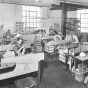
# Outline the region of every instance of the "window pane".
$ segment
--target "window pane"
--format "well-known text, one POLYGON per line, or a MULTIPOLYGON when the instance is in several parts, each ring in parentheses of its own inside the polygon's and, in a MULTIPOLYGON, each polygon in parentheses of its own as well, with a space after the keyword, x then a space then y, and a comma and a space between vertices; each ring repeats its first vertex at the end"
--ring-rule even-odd
POLYGON ((22 22, 25 22, 25 17, 23 17, 22 20, 22 22))
POLYGON ((84 18, 85 17, 84 14, 81 14, 81 18, 84 18))
POLYGON ((40 7, 37 7, 37 11, 40 11, 40 7))
POLYGON ((41 22, 41 19, 37 19, 37 22, 41 22))
POLYGON ((30 19, 30 22, 34 22, 34 19, 30 19))
POLYGON ((87 28, 85 28, 85 32, 87 32, 87 28))
POLYGON ((29 12, 26 12, 26 16, 29 16, 29 12))
POLYGON ((86 24, 84 24, 84 27, 86 27, 86 24))
POLYGON ((33 23, 30 23, 30 27, 33 27, 33 23))
POLYGON ((87 19, 85 19, 85 23, 87 23, 87 19))
POLYGON ((88 33, 88 29, 87 27, 87 31, 88 33))
POLYGON ((86 29, 88 26, 88 24, 86 24, 86 29))
POLYGON ((29 27, 29 23, 28 22, 26 27, 29 27))
POLYGON ((86 24, 86 19, 84 19, 84 24, 86 24))
POLYGON ((33 18, 33 12, 30 12, 30 17, 33 18))
POLYGON ((29 11, 29 6, 26 6, 26 11, 29 11))
POLYGON ((25 28, 25 22, 23 25, 23 28, 25 28))
POLYGON ((77 14, 77 18, 80 18, 80 14, 77 14))
POLYGON ((83 10, 85 9, 81 10, 81 13, 84 13, 85 10, 83 10))
POLYGON ((33 15, 34 15, 35 18, 36 16, 36 12, 35 11, 33 15))
POLYGON ((23 10, 25 10, 25 5, 21 6, 23 7, 23 10))
POLYGON ((86 9, 86 13, 88 13, 88 9, 86 9))
POLYGON ((85 28, 81 28, 81 32, 85 32, 85 28))
POLYGON ((33 11, 34 7, 33 9, 33 6, 30 6, 30 11, 33 11))
POLYGON ((84 27, 84 24, 81 24, 81 27, 84 27))
POLYGON ((34 19, 34 23, 35 22, 38 20, 34 19))
POLYGON ((25 13, 26 15, 26 11, 22 11, 22 16, 26 16, 25 13))
POLYGON ((34 11, 38 10, 36 8, 36 6, 34 6, 33 11, 34 11))
POLYGON ((85 14, 85 18, 88 18, 88 14, 85 14))
POLYGON ((40 17, 40 12, 37 12, 37 17, 40 17))
POLYGON ((77 13, 80 13, 81 11, 82 10, 77 10, 77 13))
POLYGON ((34 23, 34 27, 36 27, 37 23, 34 23))
POLYGON ((85 20, 83 19, 81 19, 81 23, 84 23, 85 20))
POLYGON ((27 17, 27 22, 29 22, 29 17, 27 17))
POLYGON ((37 23, 37 27, 40 27, 40 23, 37 23))

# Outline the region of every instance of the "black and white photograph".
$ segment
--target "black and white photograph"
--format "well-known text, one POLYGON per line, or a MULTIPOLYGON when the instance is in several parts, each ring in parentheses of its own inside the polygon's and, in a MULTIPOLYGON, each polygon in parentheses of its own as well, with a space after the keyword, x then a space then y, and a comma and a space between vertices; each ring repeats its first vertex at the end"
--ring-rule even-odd
POLYGON ((0 0, 0 88, 88 88, 88 0, 0 0))

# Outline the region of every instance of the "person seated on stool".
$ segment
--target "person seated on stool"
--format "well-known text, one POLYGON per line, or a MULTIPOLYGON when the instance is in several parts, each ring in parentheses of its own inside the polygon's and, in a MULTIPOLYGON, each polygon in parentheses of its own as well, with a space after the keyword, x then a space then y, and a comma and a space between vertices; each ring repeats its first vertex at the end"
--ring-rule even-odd
POLYGON ((3 36, 3 38, 12 38, 13 36, 14 35, 10 32, 9 28, 3 36))
POLYGON ((75 32, 73 31, 67 31, 66 36, 65 40, 66 38, 66 42, 71 43, 79 43, 78 38, 75 34, 75 32))
POLYGON ((3 33, 3 36, 5 44, 10 44, 11 42, 10 38, 14 37, 13 34, 12 35, 9 29, 8 29, 4 35, 3 33))
POLYGON ((78 37, 76 36, 74 31, 71 31, 71 42, 76 44, 79 43, 78 37))
POLYGON ((15 56, 20 56, 25 54, 25 47, 23 45, 23 39, 19 38, 17 40, 17 44, 15 45, 13 49, 15 54, 15 56))

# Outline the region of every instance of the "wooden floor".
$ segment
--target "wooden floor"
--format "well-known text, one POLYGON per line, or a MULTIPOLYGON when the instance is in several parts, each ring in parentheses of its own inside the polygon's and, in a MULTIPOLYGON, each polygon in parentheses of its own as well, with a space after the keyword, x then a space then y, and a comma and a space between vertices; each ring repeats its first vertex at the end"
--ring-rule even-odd
MULTIPOLYGON (((58 60, 59 59, 55 60, 51 60, 54 58, 52 56, 50 57, 51 56, 47 57, 45 53, 45 56, 46 62, 44 63, 45 69, 43 69, 43 73, 41 83, 38 88, 88 88, 87 86, 82 83, 80 83, 77 81, 75 79, 74 75, 71 75, 68 70, 67 72, 65 69, 65 65, 58 60)), ((14 83, 10 83, 12 84, 9 84, 5 86, 5 85, 1 87, 0 88, 16 88, 15 84, 14 83)))

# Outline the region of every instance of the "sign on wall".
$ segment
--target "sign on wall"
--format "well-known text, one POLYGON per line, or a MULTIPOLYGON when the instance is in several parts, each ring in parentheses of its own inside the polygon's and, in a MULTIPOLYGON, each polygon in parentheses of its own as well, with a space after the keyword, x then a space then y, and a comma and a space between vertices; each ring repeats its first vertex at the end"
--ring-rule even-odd
POLYGON ((54 23, 54 27, 57 32, 60 32, 60 27, 58 23, 54 23))

